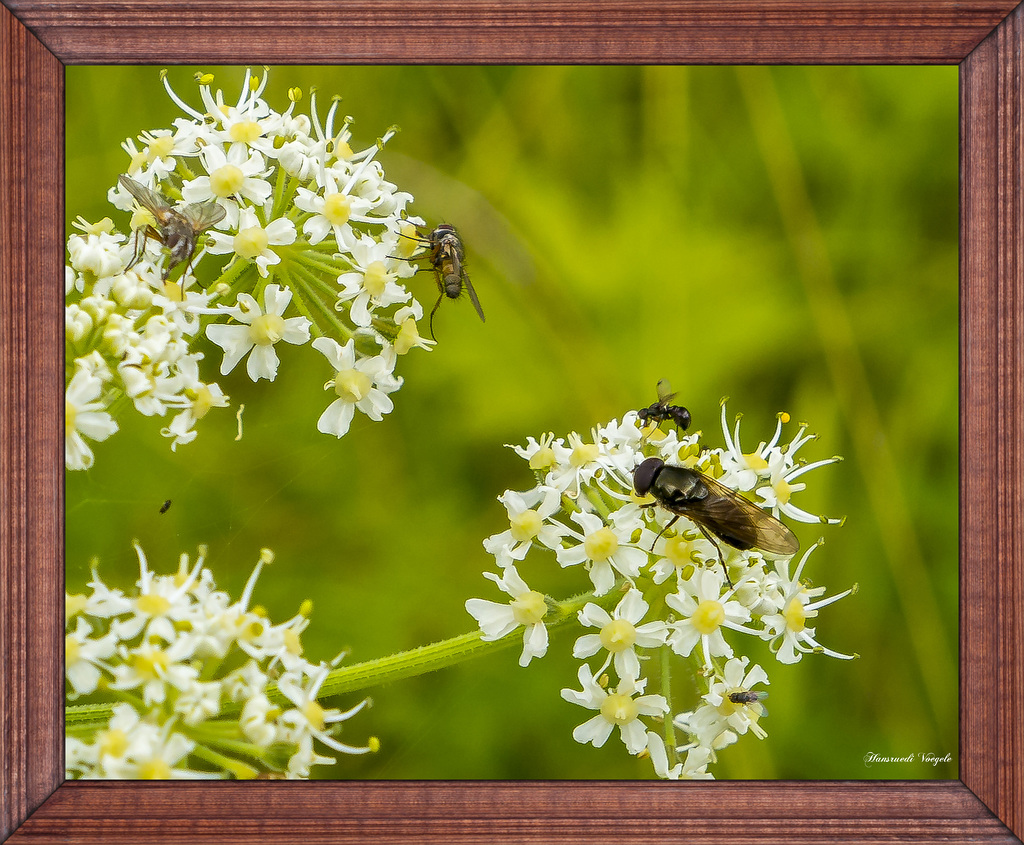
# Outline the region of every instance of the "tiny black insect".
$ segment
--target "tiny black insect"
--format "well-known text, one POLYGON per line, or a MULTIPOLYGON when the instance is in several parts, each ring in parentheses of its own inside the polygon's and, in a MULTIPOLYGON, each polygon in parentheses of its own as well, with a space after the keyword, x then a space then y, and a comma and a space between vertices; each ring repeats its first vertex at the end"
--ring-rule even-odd
POLYGON ((185 273, 187 273, 201 234, 225 217, 225 209, 213 200, 200 203, 191 203, 179 209, 174 208, 165 196, 122 174, 119 179, 122 186, 131 193, 138 203, 152 215, 156 225, 148 225, 137 230, 135 255, 128 267, 132 266, 141 259, 146 239, 152 237, 168 249, 169 254, 162 277, 165 282, 173 269, 181 263, 186 263, 185 273), (142 236, 142 242, 138 241, 139 232, 142 236))
POLYGON ((164 502, 159 511, 162 514, 167 512, 173 502, 169 499, 164 502))
POLYGON ((680 431, 685 431, 691 423, 691 414, 685 407, 668 404, 677 394, 672 392, 668 381, 660 380, 657 386, 659 400, 648 407, 638 411, 638 418, 641 424, 646 424, 648 418, 656 423, 663 421, 672 420, 680 431))
POLYGON ((433 328, 434 315, 445 297, 454 300, 459 298, 464 288, 481 320, 486 321, 483 311, 464 265, 464 249, 461 239, 453 225, 440 223, 425 239, 420 239, 428 250, 426 257, 434 271, 439 293, 439 297, 431 312, 429 324, 432 338, 436 340, 433 328))
MULTIPOLYGON (((661 458, 652 457, 646 459, 635 468, 633 476, 634 489, 638 496, 652 495, 656 501, 647 506, 660 505, 675 515, 661 530, 654 542, 682 516, 689 518, 715 547, 724 571, 724 559, 715 537, 740 550, 759 549, 773 554, 792 555, 799 551, 799 542, 791 530, 779 520, 736 492, 710 477, 695 470, 666 464, 661 458)), ((726 569, 726 580, 732 586, 726 569)))
POLYGON ((768 697, 768 693, 764 691, 743 690, 731 693, 728 697, 730 701, 735 704, 742 704, 749 705, 761 702, 768 697))

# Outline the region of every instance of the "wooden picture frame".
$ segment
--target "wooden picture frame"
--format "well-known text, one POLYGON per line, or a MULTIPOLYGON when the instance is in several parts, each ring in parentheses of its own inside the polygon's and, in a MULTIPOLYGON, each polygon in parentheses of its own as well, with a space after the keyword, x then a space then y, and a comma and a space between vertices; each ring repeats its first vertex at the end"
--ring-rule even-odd
POLYGON ((361 2, 100 2, 93 0, 5 0, 0 15, 0 308, 0 645, 0 839, 20 842, 487 842, 960 841, 1013 842, 1024 833, 1024 508, 1024 7, 1011 0, 740 0, 736 2, 461 0, 365 0, 361 2), (960 781, 858 782, 456 782, 230 783, 62 782, 63 464, 60 460, 61 306, 57 292, 63 281, 63 65, 92 63, 181 63, 199 60, 223 63, 754 63, 959 64, 961 100, 961 304, 960 781))

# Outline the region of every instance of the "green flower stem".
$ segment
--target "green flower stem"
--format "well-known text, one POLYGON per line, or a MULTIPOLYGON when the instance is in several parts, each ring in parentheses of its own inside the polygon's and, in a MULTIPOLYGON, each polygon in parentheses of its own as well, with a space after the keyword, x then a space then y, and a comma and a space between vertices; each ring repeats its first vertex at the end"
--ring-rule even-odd
MULTIPOLYGON (((367 690, 379 685, 417 676, 459 664, 476 657, 512 649, 522 645, 522 628, 518 627, 503 638, 493 641, 483 641, 479 629, 452 638, 381 658, 334 669, 321 686, 318 697, 322 698, 367 690)), ((614 589, 599 598, 588 592, 552 604, 545 623, 551 636, 578 626, 578 612, 590 601, 608 610, 621 599, 621 590, 614 589)), ((111 704, 66 705, 65 716, 68 729, 103 728, 113 713, 111 704)), ((277 704, 291 705, 274 683, 267 687, 267 696, 277 704)), ((227 716, 241 711, 239 704, 227 704, 220 715, 227 716)))
MULTIPOLYGON (((382 684, 417 676, 461 663, 472 658, 521 646, 522 642, 522 628, 518 628, 497 641, 482 641, 480 631, 474 631, 449 639, 375 660, 336 669, 331 672, 321 688, 320 695, 324 697, 363 690, 382 684)), ((593 601, 603 606, 612 606, 619 600, 619 592, 614 590, 599 599, 588 593, 556 603, 549 615, 555 617, 546 623, 550 635, 569 628, 571 623, 579 624, 577 614, 587 602, 593 601)), ((270 695, 271 700, 278 700, 274 694, 277 689, 272 687, 270 695)))
POLYGON ((664 736, 668 753, 668 760, 669 768, 673 767, 678 761, 678 754, 676 750, 677 743, 675 734, 674 719, 674 710, 672 706, 671 689, 671 663, 672 651, 667 647, 662 647, 660 651, 661 675, 661 691, 668 704, 668 709, 664 723, 664 736))

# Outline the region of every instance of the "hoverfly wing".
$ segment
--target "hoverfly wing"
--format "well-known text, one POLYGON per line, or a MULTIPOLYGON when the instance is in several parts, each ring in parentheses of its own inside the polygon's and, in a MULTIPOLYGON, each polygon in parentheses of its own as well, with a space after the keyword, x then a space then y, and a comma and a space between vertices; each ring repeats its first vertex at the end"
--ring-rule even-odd
POLYGON ((193 229, 196 235, 200 234, 222 220, 226 214, 225 209, 213 200, 197 203, 191 203, 180 209, 179 213, 193 229))
POLYGON ((478 300, 477 295, 468 275, 463 268, 462 271, 462 280, 468 293, 469 297, 477 312, 482 322, 485 322, 485 317, 481 306, 478 300))
POLYGON ((126 175, 119 175, 119 182, 135 198, 137 202, 156 217, 158 221, 170 210, 170 206, 166 199, 159 193, 150 189, 126 175))
POLYGON ((687 504, 687 517, 691 516, 722 539, 741 550, 755 548, 777 555, 793 555, 800 549, 797 537, 785 524, 738 493, 706 475, 700 473, 700 481, 707 487, 708 495, 700 499, 694 499, 687 504))

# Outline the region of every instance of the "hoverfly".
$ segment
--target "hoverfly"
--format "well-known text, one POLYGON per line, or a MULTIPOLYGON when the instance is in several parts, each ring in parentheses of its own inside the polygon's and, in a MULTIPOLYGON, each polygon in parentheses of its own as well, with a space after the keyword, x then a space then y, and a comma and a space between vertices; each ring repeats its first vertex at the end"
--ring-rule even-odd
POLYGON ((638 411, 638 419, 643 426, 649 419, 656 423, 663 421, 672 420, 680 431, 684 431, 689 427, 691 420, 691 415, 685 407, 667 404, 678 394, 672 392, 668 380, 659 380, 657 387, 659 400, 648 407, 638 411))
POLYGON ((432 338, 436 340, 433 328, 434 315, 445 297, 454 300, 460 297, 464 287, 481 320, 485 322, 485 316, 469 277, 464 266, 464 250, 460 236, 452 225, 442 223, 432 230, 427 238, 422 240, 428 250, 426 257, 434 271, 439 293, 439 297, 431 312, 429 325, 432 338))
MULTIPOLYGON (((172 269, 185 261, 187 273, 201 234, 225 217, 225 209, 212 200, 200 203, 191 203, 179 209, 175 209, 167 198, 125 175, 120 175, 119 182, 154 218, 157 226, 149 225, 136 231, 143 234, 142 244, 136 243, 136 253, 128 267, 134 266, 141 258, 146 239, 152 237, 168 249, 169 255, 162 277, 166 282, 172 269)), ((184 289, 184 272, 182 278, 182 289, 184 289)))
POLYGON ((720 548, 714 537, 742 551, 756 548, 774 554, 791 556, 799 550, 799 542, 791 530, 779 520, 736 492, 708 476, 695 470, 666 464, 661 458, 649 457, 636 467, 633 474, 633 485, 637 496, 651 495, 657 500, 646 507, 658 504, 675 515, 661 530, 654 542, 683 515, 691 520, 717 550, 728 583, 732 586, 720 548))

